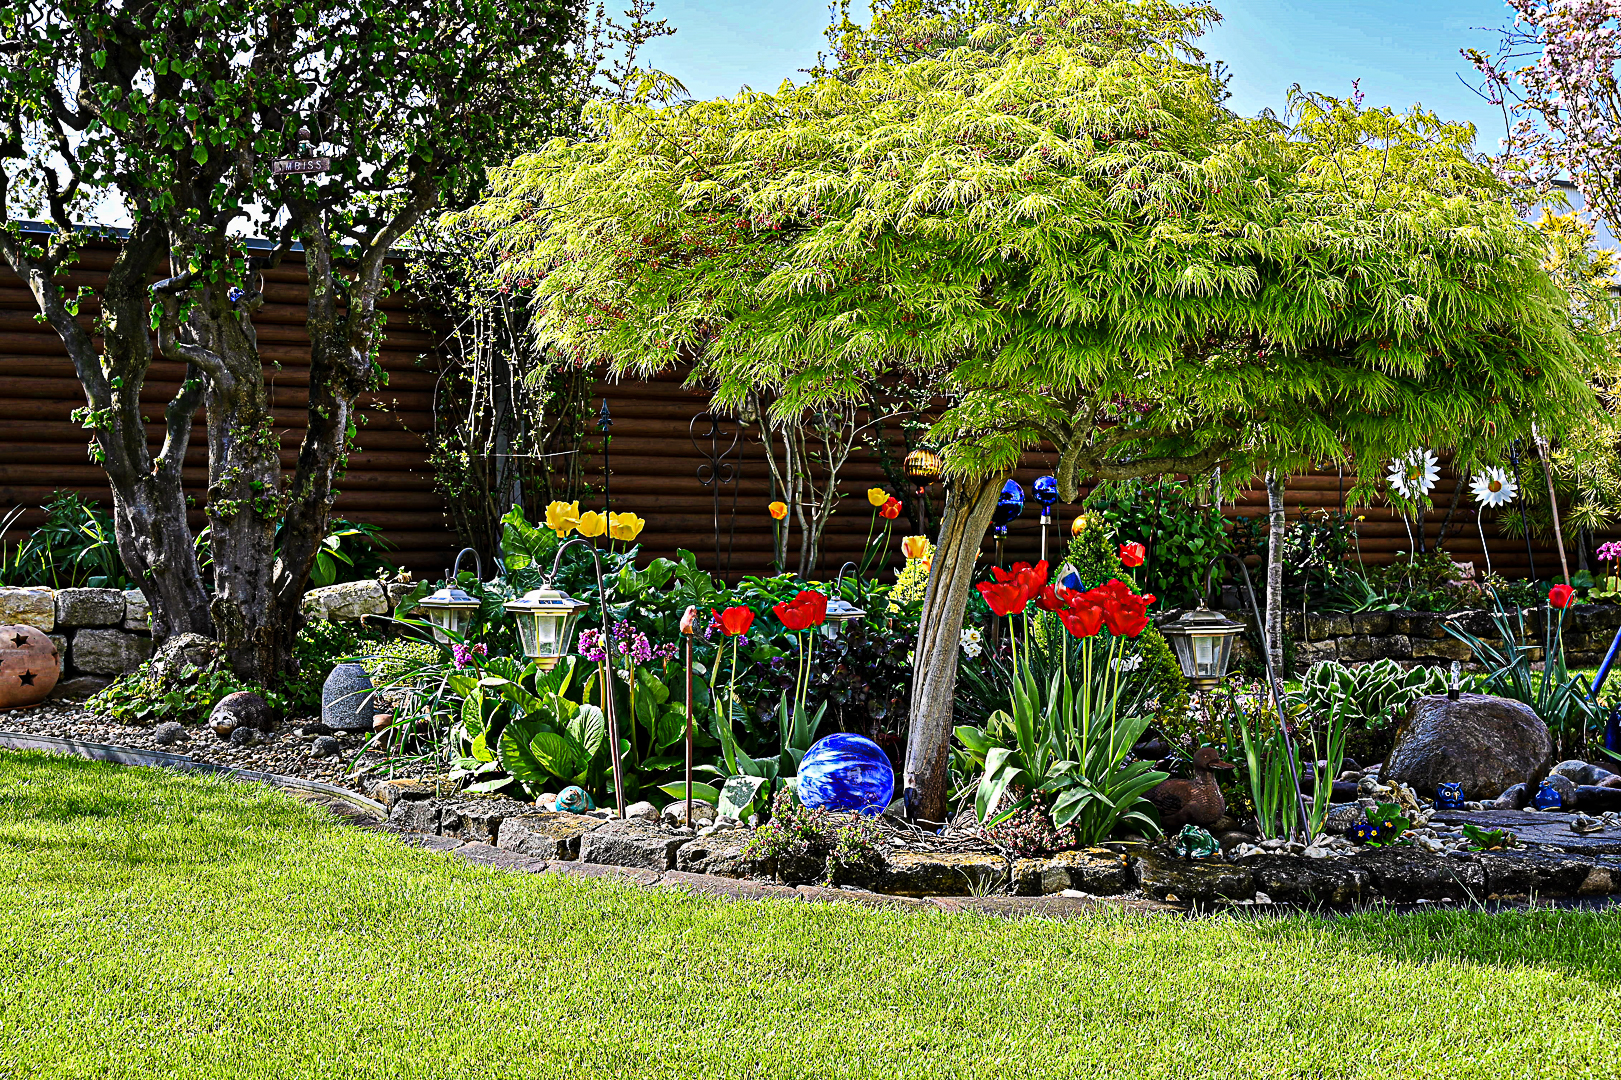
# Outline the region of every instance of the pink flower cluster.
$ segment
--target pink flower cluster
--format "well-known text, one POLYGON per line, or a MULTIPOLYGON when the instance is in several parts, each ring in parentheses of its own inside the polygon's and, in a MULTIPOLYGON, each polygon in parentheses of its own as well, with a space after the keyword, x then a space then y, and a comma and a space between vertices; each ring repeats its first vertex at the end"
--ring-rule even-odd
POLYGON ((1496 57, 1465 49, 1464 54, 1483 75, 1486 99, 1517 116, 1495 165, 1498 175, 1513 184, 1534 184, 1543 189, 1568 176, 1582 194, 1585 209, 1615 227, 1621 226, 1621 102, 1615 94, 1618 67, 1621 63, 1621 2, 1610 0, 1506 0, 1515 15, 1514 23, 1502 33, 1502 47, 1496 57))
MULTIPOLYGON (((672 643, 653 646, 645 634, 624 622, 614 624, 611 633, 612 650, 620 657, 628 657, 633 664, 642 664, 656 658, 661 660, 674 659, 678 654, 677 646, 672 643)), ((600 662, 607 655, 600 629, 587 629, 580 632, 578 646, 579 654, 588 661, 600 662)))
POLYGON ((1596 553, 1597 560, 1603 562, 1610 562, 1621 560, 1621 541, 1611 541, 1599 546, 1596 553))
POLYGON ((452 645, 453 660, 456 668, 463 669, 473 665, 472 657, 476 654, 481 657, 488 656, 487 646, 481 642, 469 647, 463 644, 458 643, 452 645))

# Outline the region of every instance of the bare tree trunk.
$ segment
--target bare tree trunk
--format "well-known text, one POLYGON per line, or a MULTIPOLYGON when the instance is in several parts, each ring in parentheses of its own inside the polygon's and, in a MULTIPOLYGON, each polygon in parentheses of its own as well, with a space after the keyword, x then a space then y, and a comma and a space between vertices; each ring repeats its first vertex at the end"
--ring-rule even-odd
POLYGON ((943 823, 949 810, 947 765, 962 622, 983 537, 991 521, 1004 477, 950 484, 948 490, 914 655, 913 672, 914 682, 903 781, 905 802, 914 817, 943 823))
POLYGON ((1285 674, 1283 642, 1284 619, 1283 570, 1286 521, 1283 499, 1284 489, 1284 478, 1275 470, 1269 470, 1265 479, 1269 509, 1268 561, 1266 583, 1266 607, 1265 611, 1266 633, 1273 670, 1281 677, 1285 674))

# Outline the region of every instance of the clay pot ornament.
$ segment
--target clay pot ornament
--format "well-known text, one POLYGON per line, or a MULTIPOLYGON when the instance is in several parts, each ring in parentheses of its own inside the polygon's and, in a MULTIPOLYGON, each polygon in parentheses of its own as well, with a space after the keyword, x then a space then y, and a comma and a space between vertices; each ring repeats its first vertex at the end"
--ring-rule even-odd
POLYGON ((61 660, 57 647, 44 632, 27 625, 0 625, 0 709, 11 709, 32 706, 45 700, 55 687, 61 674, 61 660))

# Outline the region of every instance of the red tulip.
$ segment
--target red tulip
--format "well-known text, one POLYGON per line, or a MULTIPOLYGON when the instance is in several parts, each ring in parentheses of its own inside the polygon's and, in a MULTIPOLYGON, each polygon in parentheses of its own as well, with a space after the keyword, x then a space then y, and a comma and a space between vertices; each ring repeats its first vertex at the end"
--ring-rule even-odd
POLYGON ((1134 541, 1121 544, 1119 548, 1119 557, 1123 565, 1128 568, 1134 568, 1143 565, 1146 557, 1146 550, 1143 544, 1134 541))
POLYGON ((995 615, 1000 616, 1022 613, 1028 604, 1029 598, 1020 584, 1016 582, 1000 583, 980 582, 976 586, 995 615))
POLYGON ((734 606, 727 609, 723 612, 712 612, 719 621, 727 636, 732 637, 739 636, 747 632, 755 618, 755 613, 749 608, 745 606, 734 606))
POLYGON ((1083 602, 1058 614, 1067 632, 1074 636, 1084 638, 1097 635, 1105 619, 1104 609, 1083 602))
POLYGON ((828 600, 825 595, 814 591, 806 590, 798 593, 793 600, 779 603, 773 606, 773 610, 788 631, 800 631, 825 622, 828 600))
POLYGON ((1048 612, 1061 613, 1070 609, 1067 598, 1059 595, 1054 586, 1048 585, 1042 589, 1037 599, 1040 606, 1048 612))
POLYGON ((892 520, 898 517, 902 508, 900 501, 892 497, 876 510, 879 517, 892 520))
POLYGON ((1554 608, 1562 610, 1567 609, 1572 606, 1575 600, 1575 591, 1571 586, 1564 584, 1558 584, 1551 588, 1548 595, 1549 601, 1554 608))

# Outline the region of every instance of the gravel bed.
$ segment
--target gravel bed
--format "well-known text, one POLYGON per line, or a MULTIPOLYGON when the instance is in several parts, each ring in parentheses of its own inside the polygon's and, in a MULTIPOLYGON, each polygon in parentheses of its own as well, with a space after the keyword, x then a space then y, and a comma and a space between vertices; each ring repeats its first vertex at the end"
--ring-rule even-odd
POLYGON ((0 730, 70 739, 187 756, 196 761, 324 782, 367 794, 378 779, 424 775, 432 770, 405 762, 389 767, 380 755, 359 752, 364 740, 352 734, 336 733, 341 750, 336 758, 315 758, 310 751, 317 734, 302 734, 303 721, 287 721, 276 731, 264 734, 258 744, 243 746, 217 736, 205 726, 186 726, 184 737, 170 745, 160 745, 154 736, 154 728, 120 723, 90 714, 80 703, 52 702, 0 714, 0 730), (357 755, 360 763, 352 770, 357 755))

